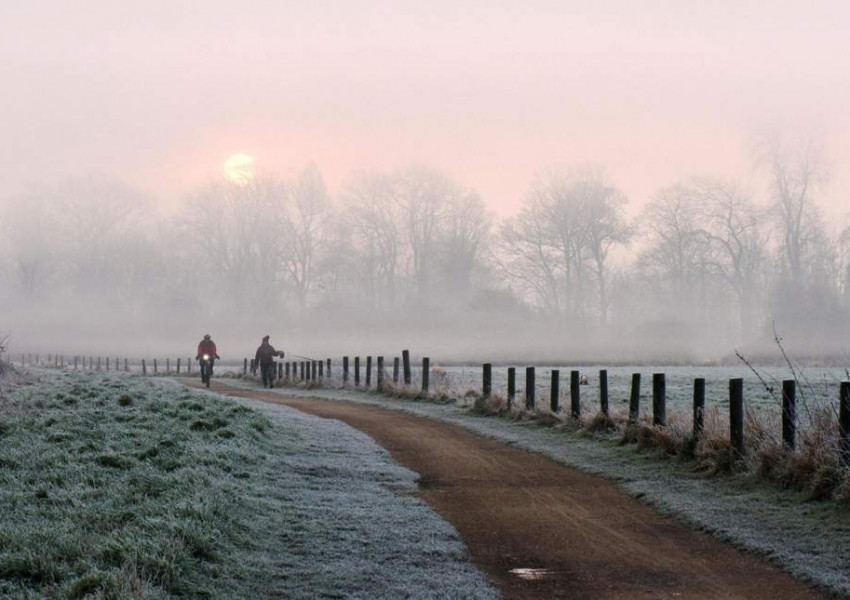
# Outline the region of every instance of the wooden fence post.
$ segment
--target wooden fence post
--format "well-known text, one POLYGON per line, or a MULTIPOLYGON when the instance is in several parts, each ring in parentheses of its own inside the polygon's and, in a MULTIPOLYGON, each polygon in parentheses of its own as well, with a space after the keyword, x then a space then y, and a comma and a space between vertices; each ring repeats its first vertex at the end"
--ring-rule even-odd
POLYGON ((332 379, 331 365, 332 367, 332 361, 329 357, 327 360, 327 375, 328 379, 332 379))
POLYGON ((571 414, 571 418, 578 420, 581 416, 580 389, 580 372, 577 370, 571 370, 570 377, 571 414))
POLYGON ((664 373, 655 373, 652 378, 653 394, 653 425, 660 426, 666 426, 666 378, 664 373))
POLYGON ((559 404, 560 392, 559 387, 560 381, 559 370, 553 369, 551 372, 550 397, 550 409, 552 413, 557 413, 559 410, 559 404))
MULTIPOLYGON (((166 361, 166 373, 170 373, 170 358, 167 358, 166 361)), ((107 371, 108 369, 108 358, 107 360, 107 371)))
POLYGON ((320 379, 324 379, 324 361, 320 360, 318 362, 318 374, 320 379))
POLYGON ((349 378, 349 357, 344 355, 343 360, 343 380, 344 384, 348 382, 349 378))
POLYGON ((507 401, 508 409, 510 410, 512 406, 515 399, 516 393, 516 367, 508 367, 507 397, 507 401))
MULTIPOLYGON (((125 372, 129 372, 129 363, 127 358, 125 358, 124 361, 124 370, 125 372)), ((187 358, 187 370, 190 370, 190 364, 187 358)))
POLYGON ((277 377, 278 381, 282 380, 283 376, 283 363, 278 361, 277 366, 277 377))
POLYGON ((599 387, 600 409, 601 413, 606 416, 609 414, 609 405, 608 382, 608 372, 605 368, 599 371, 599 387))
POLYGON ((850 466, 850 381, 842 381, 840 385, 839 429, 839 447, 841 463, 845 466, 850 466))
POLYGON ((482 367, 482 397, 487 398, 491 395, 492 389, 492 363, 485 363, 482 367))
POLYGON ((286 362, 285 363, 285 378, 288 382, 290 379, 290 362, 288 361, 286 362))
POLYGON ((179 375, 181 371, 181 358, 178 357, 177 359, 176 370, 177 374, 179 375))
POLYGON ((356 387, 360 385, 360 357, 355 355, 354 364, 354 381, 356 387))
POLYGON ((384 389, 384 356, 377 356, 377 390, 382 393, 384 389))
POLYGON ((247 375, 248 367, 248 359, 246 356, 243 360, 243 376, 247 375))
POLYGON ((430 361, 430 357, 423 357, 422 362, 422 390, 423 394, 427 394, 429 390, 430 361))
POLYGON ((730 441, 735 452, 740 456, 744 454, 744 417, 743 394, 743 378, 729 379, 730 428, 730 441))
POLYGON ((403 366, 404 384, 408 387, 411 383, 411 372, 410 355, 408 350, 403 350, 402 354, 403 366))
POLYGON ((315 381, 316 379, 317 381, 318 371, 318 361, 312 359, 311 364, 311 379, 315 381))
POLYGON ((187 358, 187 373, 190 374, 191 374, 191 370, 192 364, 191 358, 187 358))
MULTIPOLYGON (((157 374, 158 372, 158 367, 157 360, 155 357, 153 360, 154 374, 157 374)), ((98 362, 98 369, 99 367, 99 360, 98 362)))
POLYGON ((399 357, 394 357, 393 364, 393 383, 397 385, 399 381, 400 363, 399 357))
POLYGON ((371 385, 372 359, 371 354, 366 357, 366 371, 365 384, 368 389, 371 385))
POLYGON ((796 408, 795 404, 796 396, 796 380, 784 380, 782 384, 782 435, 783 445, 788 449, 793 451, 795 447, 796 421, 796 408))
POLYGON ((536 392, 536 378, 535 367, 526 367, 526 386, 525 390, 526 402, 526 410, 532 410, 535 408, 536 392))
POLYGON ((632 377, 629 410, 629 424, 635 424, 638 422, 640 410, 640 387, 641 377, 640 373, 633 373, 632 377))
POLYGON ((696 437, 700 436, 704 428, 705 402, 705 378, 695 378, 693 392, 693 436, 696 437))
POLYGON ((146 376, 147 374, 146 363, 145 359, 142 359, 142 372, 143 376, 146 376))

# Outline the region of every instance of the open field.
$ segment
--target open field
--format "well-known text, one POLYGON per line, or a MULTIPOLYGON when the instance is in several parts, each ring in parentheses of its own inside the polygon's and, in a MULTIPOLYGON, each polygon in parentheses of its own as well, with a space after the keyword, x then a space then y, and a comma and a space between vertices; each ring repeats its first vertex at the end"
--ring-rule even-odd
POLYGON ((40 384, 16 389, 0 406, 0 596, 15 598, 172 598, 311 598, 318 597, 375 598, 494 598, 498 594, 467 561, 465 549, 453 528, 412 495, 416 474, 399 467, 370 438, 340 423, 312 417, 287 408, 225 400, 214 395, 187 390, 170 382, 95 373, 42 373, 40 384))

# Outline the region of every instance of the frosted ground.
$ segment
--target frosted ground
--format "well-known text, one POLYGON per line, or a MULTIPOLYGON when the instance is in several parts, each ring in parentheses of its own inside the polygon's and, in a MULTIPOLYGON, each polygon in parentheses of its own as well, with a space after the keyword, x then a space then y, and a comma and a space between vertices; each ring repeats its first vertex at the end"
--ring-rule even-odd
POLYGON ((44 384, 18 389, 0 405, 0 596, 14 598, 57 598, 108 597, 167 598, 177 596, 217 598, 497 598, 497 592, 467 560, 465 548, 454 529, 414 495, 416 474, 400 467, 369 437, 341 423, 309 416, 287 408, 192 391, 169 382, 106 374, 42 373, 44 384))
MULTIPOLYGON (((514 421, 502 418, 480 416, 461 404, 443 404, 393 399, 346 390, 315 389, 309 390, 287 388, 273 390, 279 393, 373 404, 459 425, 475 432, 549 457, 587 472, 611 478, 628 493, 697 528, 706 530, 741 547, 762 553, 794 575, 843 596, 850 596, 850 514, 847 508, 832 503, 800 502, 793 494, 747 476, 707 477, 695 474, 686 464, 662 459, 654 452, 637 453, 633 446, 619 446, 613 437, 594 438, 541 426, 533 421, 514 421)), ((249 381, 231 381, 232 386, 254 388, 256 384, 249 381)))

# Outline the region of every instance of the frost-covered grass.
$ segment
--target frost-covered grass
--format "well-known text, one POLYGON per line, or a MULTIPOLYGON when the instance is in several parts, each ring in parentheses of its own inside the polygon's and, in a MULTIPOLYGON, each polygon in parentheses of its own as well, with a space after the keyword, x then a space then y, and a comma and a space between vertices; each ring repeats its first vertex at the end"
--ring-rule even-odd
POLYGON ((498 594, 466 560, 465 549, 454 530, 412 494, 417 475, 396 465, 370 438, 336 421, 318 419, 284 407, 224 399, 213 394, 191 391, 168 382, 96 373, 52 373, 39 385, 17 389, 0 406, 0 596, 16 598, 165 598, 179 596, 197 598, 494 598, 498 594))
MULTIPOLYGON (((790 573, 838 594, 850 596, 850 507, 834 502, 802 502, 800 498, 760 479, 753 472, 735 473, 714 478, 695 471, 693 464, 674 459, 655 449, 636 451, 634 445, 621 445, 622 433, 591 435, 575 429, 542 426, 539 420, 497 418, 476 413, 470 405, 413 401, 364 394, 346 390, 318 390, 308 391, 285 389, 283 393, 373 404, 459 425, 475 432, 552 458, 558 461, 614 480, 628 493, 697 528, 706 530, 739 546, 765 554, 790 573)), ((251 387, 246 381, 233 386, 251 387)))

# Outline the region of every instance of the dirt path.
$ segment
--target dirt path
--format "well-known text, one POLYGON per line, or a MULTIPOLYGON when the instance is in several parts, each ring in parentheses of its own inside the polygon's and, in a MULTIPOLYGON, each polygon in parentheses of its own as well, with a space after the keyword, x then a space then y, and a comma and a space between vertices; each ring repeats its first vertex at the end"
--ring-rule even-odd
POLYGON ((490 575, 507 599, 556 598, 682 598, 686 599, 757 598, 779 600, 823 597, 755 555, 736 550, 703 533, 695 531, 657 513, 617 489, 613 483, 557 463, 549 459, 474 434, 460 427, 362 404, 291 397, 261 391, 241 390, 214 382, 213 391, 290 406, 307 413, 343 421, 373 437, 399 463, 420 474, 420 496, 459 531, 470 551, 473 562, 490 575), (540 578, 527 578, 511 572, 515 569, 544 569, 540 578))

